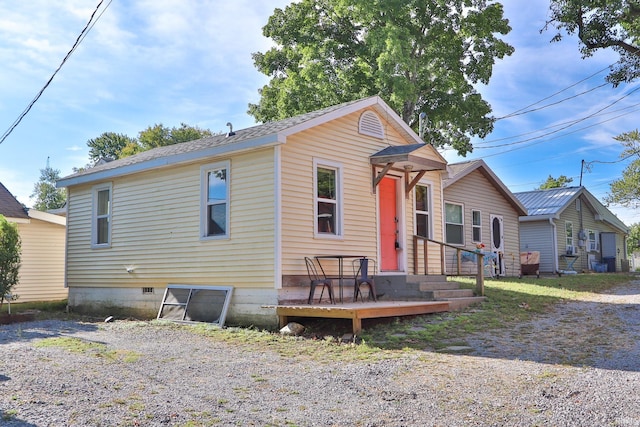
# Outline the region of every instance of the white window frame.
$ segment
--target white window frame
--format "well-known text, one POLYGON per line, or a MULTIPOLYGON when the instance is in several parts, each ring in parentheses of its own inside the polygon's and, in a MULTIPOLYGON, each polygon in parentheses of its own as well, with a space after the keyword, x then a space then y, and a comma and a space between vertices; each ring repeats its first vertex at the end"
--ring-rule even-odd
POLYGON ((471 212, 472 228, 472 233, 471 235, 473 244, 474 243, 481 243, 482 241, 482 215, 480 210, 473 209, 471 212), (475 224, 474 219, 474 213, 476 213, 477 211, 479 222, 478 224, 475 224), (478 230, 479 239, 475 239, 474 232, 476 230, 478 230))
POLYGON ((414 234, 418 235, 417 219, 418 215, 425 215, 427 218, 427 236, 422 236, 420 237, 433 238, 433 219, 431 210, 433 205, 432 196, 432 187, 431 183, 423 182, 419 182, 414 189, 414 213, 415 217, 414 222, 414 234), (426 187, 427 207, 427 211, 419 210, 416 205, 417 203, 417 187, 426 187))
POLYGON ((201 187, 200 234, 200 240, 213 240, 230 239, 230 190, 231 174, 230 161, 223 161, 201 166, 201 187), (222 169, 226 170, 226 185, 225 216, 226 220, 225 227, 225 234, 213 235, 208 235, 208 208, 210 204, 208 200, 208 177, 210 172, 222 169))
POLYGON ((589 229, 587 232, 588 251, 593 252, 599 252, 600 247, 599 249, 598 231, 589 229))
POLYGON ((574 246, 573 242, 574 240, 573 225, 572 221, 565 221, 565 240, 566 246, 574 246))
POLYGON ((445 243, 457 246, 464 246, 465 242, 465 235, 464 228, 465 230, 464 220, 464 204, 457 203, 453 202, 449 202, 445 201, 444 206, 444 227, 445 227, 444 231, 445 243), (451 223, 447 222, 446 213, 446 205, 459 206, 461 210, 461 223, 451 223), (456 225, 457 226, 461 226, 461 232, 462 242, 458 243, 453 243, 449 242, 448 238, 447 227, 448 224, 456 225))
POLYGON ((91 239, 91 247, 95 249, 110 248, 111 246, 112 222, 112 210, 113 192, 112 183, 104 183, 92 187, 92 222, 91 228, 92 232, 91 239), (98 215, 98 196, 101 191, 108 191, 109 197, 108 199, 107 214, 98 215), (107 231, 106 242, 98 243, 98 220, 106 218, 108 226, 107 231))
POLYGON ((337 239, 343 238, 343 232, 344 228, 343 219, 343 167, 341 163, 320 159, 313 158, 313 199, 314 215, 313 217, 314 237, 318 238, 337 239), (336 171, 335 178, 337 182, 335 183, 336 191, 335 200, 331 199, 318 198, 318 175, 317 173, 319 168, 332 170, 336 171), (332 233, 324 232, 320 232, 318 228, 318 206, 319 202, 328 203, 335 203, 336 207, 335 209, 337 217, 334 222, 336 229, 332 233))

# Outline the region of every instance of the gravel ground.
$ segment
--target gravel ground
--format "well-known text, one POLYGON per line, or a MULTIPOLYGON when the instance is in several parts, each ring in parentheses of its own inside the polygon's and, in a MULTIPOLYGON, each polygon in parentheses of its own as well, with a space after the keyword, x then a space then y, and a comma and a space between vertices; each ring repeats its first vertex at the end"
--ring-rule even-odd
POLYGON ((386 360, 341 362, 316 360, 310 357, 284 358, 274 351, 254 351, 198 335, 186 328, 175 328, 153 322, 84 323, 69 321, 42 321, 0 326, 0 426, 373 426, 640 426, 640 280, 591 299, 560 304, 554 312, 508 329, 469 337, 465 354, 410 352, 386 360), (99 353, 75 352, 59 347, 42 347, 37 344, 47 337, 75 337, 90 343, 100 343, 113 352, 107 357, 99 353))

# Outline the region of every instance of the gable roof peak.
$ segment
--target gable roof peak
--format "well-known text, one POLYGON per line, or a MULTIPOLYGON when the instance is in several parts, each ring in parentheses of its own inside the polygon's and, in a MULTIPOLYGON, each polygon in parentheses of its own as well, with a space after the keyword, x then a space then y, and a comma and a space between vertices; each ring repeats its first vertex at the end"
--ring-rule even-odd
POLYGON ((20 203, 2 183, 0 183, 0 214, 8 218, 14 218, 27 219, 29 218, 27 209, 20 203))

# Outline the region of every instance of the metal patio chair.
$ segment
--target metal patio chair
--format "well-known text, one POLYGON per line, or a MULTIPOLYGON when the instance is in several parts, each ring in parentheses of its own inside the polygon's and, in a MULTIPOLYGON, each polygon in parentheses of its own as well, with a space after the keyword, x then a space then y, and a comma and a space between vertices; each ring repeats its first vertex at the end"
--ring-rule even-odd
POLYGON ((357 303, 358 294, 363 302, 364 299, 361 288, 363 286, 368 286, 369 290, 367 298, 377 302, 377 298, 375 284, 373 277, 376 272, 377 265, 375 260, 370 258, 360 258, 352 260, 352 264, 354 273, 354 294, 353 301, 357 303), (369 273, 373 273, 370 277, 369 273))
POLYGON ((320 303, 322 299, 325 288, 327 288, 329 296, 330 302, 335 305, 335 300, 334 298, 332 280, 326 277, 324 274, 320 275, 313 260, 308 257, 304 257, 308 274, 310 282, 310 290, 308 300, 308 304, 312 304, 314 297, 316 287, 321 286, 322 288, 320 296, 318 302, 320 303))

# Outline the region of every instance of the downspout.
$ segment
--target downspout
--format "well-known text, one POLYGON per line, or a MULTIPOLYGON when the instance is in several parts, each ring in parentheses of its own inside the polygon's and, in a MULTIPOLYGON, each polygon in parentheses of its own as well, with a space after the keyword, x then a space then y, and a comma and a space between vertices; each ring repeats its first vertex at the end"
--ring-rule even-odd
POLYGON ((552 249, 552 256, 554 267, 554 273, 557 273, 559 270, 558 258, 557 249, 557 228, 553 218, 549 218, 549 222, 551 226, 552 230, 552 242, 553 240, 552 249))

